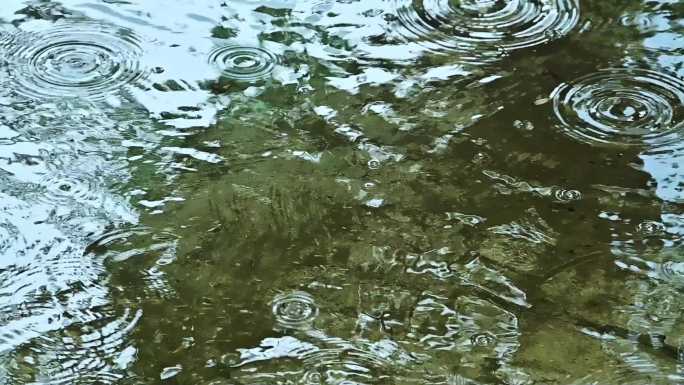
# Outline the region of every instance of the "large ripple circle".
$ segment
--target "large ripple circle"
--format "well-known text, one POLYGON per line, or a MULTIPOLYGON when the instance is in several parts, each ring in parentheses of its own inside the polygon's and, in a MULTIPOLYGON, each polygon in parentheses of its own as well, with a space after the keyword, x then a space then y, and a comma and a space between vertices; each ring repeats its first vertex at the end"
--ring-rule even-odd
POLYGON ((18 38, 14 39, 12 47, 6 52, 9 68, 16 92, 32 98, 81 97, 91 99, 102 99, 119 90, 122 86, 133 83, 144 74, 139 59, 143 52, 140 39, 130 30, 92 22, 79 21, 59 23, 48 29, 37 32, 27 33, 18 38))
POLYGON ((537 46, 559 38, 569 33, 579 21, 579 4, 577 0, 395 0, 400 34, 410 41, 416 41, 436 51, 458 51, 479 60, 487 56, 499 56, 502 52, 537 46))
POLYGON ((278 62, 277 56, 269 51, 262 48, 255 47, 233 46, 224 46, 214 49, 209 55, 209 62, 214 65, 221 71, 223 76, 230 79, 246 82, 260 80, 269 77, 278 62))
POLYGON ((634 69, 609 69, 581 77, 571 82, 560 85, 553 93, 554 111, 564 131, 572 137, 591 144, 601 144, 631 146, 660 147, 680 140, 684 119, 684 84, 681 80, 665 74, 648 70, 634 69))

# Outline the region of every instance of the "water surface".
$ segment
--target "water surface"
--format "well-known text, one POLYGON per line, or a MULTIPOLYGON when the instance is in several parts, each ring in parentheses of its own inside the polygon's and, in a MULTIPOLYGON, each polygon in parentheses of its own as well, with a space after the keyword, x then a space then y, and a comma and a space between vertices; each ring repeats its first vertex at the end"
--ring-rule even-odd
POLYGON ((216 0, 122 1, 108 0, 4 1, 0 17, 0 384, 201 384, 205 385, 500 384, 684 384, 684 176, 679 168, 684 156, 684 7, 676 1, 517 0, 216 0))

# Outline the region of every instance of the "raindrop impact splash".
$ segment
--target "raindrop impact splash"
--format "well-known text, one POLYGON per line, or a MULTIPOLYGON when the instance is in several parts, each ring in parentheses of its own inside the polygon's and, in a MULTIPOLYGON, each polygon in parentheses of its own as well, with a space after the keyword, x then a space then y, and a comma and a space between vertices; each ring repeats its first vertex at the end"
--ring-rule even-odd
POLYGON ((313 322, 318 315, 319 310, 313 299, 308 293, 299 291, 280 295, 275 298, 272 304, 272 310, 278 324, 283 327, 294 329, 302 329, 310 327, 313 322))
POLYGON ((59 23, 50 28, 36 32, 29 32, 15 38, 12 45, 5 53, 10 65, 10 73, 15 91, 27 97, 36 99, 49 98, 78 97, 94 100, 106 98, 120 90, 123 86, 134 83, 145 74, 139 59, 142 55, 141 40, 130 30, 92 22, 79 21, 59 23))
POLYGON ((223 76, 229 79, 246 82, 250 82, 264 79, 270 76, 275 67, 278 62, 277 56, 264 49, 255 47, 225 46, 213 50, 209 55, 209 62, 214 65, 221 71, 223 76))
POLYGON ((490 333, 486 332, 482 333, 480 333, 472 335, 471 338, 471 342, 473 346, 477 346, 484 347, 490 346, 496 343, 496 337, 490 333))
POLYGON ((104 200, 105 193, 102 188, 97 177, 86 173, 81 174, 77 173, 73 173, 70 175, 66 173, 54 173, 46 177, 41 183, 45 190, 43 196, 39 200, 49 203, 67 204, 70 202, 78 202, 81 204, 88 204, 92 205, 100 203, 104 200))
POLYGON ((590 144, 649 147, 655 149, 672 144, 680 140, 684 117, 684 83, 678 79, 665 74, 647 70, 633 69, 608 69, 579 78, 572 82, 561 85, 553 92, 554 110, 564 132, 574 138, 590 144))
POLYGON ((659 236, 665 234, 666 228, 664 224, 659 222, 653 221, 645 221, 638 224, 636 228, 637 233, 645 237, 654 236, 659 236))
POLYGON ((433 51, 441 51, 461 53, 465 59, 480 62, 504 56, 511 51, 541 45, 565 36, 574 28, 579 19, 579 3, 575 0, 395 0, 397 11, 397 31, 407 41, 417 43, 433 51))
POLYGON ((556 202, 562 203, 566 203, 576 201, 582 199, 582 195, 580 191, 576 190, 571 190, 559 188, 553 191, 553 197, 556 202))

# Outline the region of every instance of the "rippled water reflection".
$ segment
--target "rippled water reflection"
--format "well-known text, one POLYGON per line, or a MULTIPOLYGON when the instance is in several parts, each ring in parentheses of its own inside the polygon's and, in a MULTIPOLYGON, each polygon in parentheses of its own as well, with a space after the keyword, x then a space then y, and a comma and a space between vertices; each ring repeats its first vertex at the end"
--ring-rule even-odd
POLYGON ((0 384, 411 384, 675 384, 684 382, 684 336, 681 292, 684 287, 684 181, 682 20, 684 8, 672 1, 514 0, 307 0, 33 1, 9 0, 0 13, 0 384))
POLYGON ((678 79, 659 72, 635 69, 606 70, 578 79, 567 85, 562 85, 554 93, 554 107, 558 118, 566 128, 569 134, 583 140, 622 145, 644 145, 656 148, 681 141, 682 129, 682 105, 684 101, 684 83, 678 79))
POLYGON ((277 62, 277 58, 273 54, 266 50, 258 48, 233 46, 224 46, 216 49, 210 53, 209 61, 217 66, 227 78, 243 81, 255 81, 267 77, 272 71, 277 62))
POLYGON ((579 20, 579 4, 574 0, 469 0, 462 1, 442 0, 396 0, 398 25, 398 32, 410 42, 415 41, 433 51, 452 51, 469 60, 480 62, 507 55, 510 51, 537 46, 561 38, 572 30, 579 20))
POLYGON ((13 90, 20 94, 37 99, 81 97, 86 98, 103 98, 122 87, 133 83, 145 73, 139 61, 142 51, 138 37, 131 31, 111 25, 77 21, 69 22, 63 21, 48 26, 40 25, 36 29, 15 35, 10 43, 5 44, 4 54, 13 90))

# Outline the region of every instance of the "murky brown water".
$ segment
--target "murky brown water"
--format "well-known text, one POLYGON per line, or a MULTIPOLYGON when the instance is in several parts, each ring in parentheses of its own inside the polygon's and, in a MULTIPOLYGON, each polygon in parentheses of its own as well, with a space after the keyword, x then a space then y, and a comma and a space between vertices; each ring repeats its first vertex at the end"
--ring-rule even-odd
POLYGON ((558 384, 684 384, 684 174, 684 3, 677 1, 515 0, 126 0, 4 1, 0 12, 0 384, 385 385, 558 384))

